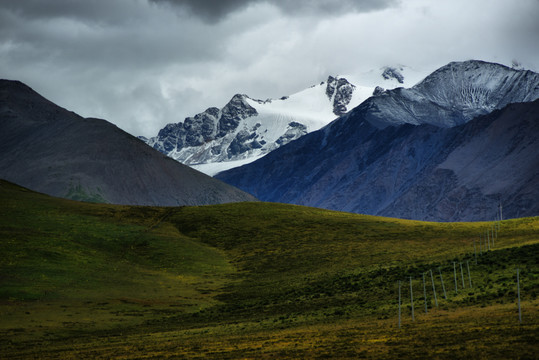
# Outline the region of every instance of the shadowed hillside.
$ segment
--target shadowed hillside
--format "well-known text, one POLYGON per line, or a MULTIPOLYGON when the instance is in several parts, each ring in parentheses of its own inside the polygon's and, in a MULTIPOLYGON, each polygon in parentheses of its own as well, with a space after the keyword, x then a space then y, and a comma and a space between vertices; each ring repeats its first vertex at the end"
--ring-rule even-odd
POLYGON ((498 205, 503 204, 505 218, 537 215, 539 211, 537 200, 539 196, 537 184, 539 180, 539 99, 531 103, 512 104, 501 110, 474 119, 463 125, 448 128, 429 125, 412 125, 388 126, 380 130, 364 119, 369 113, 356 112, 331 124, 323 130, 309 134, 253 163, 221 173, 217 177, 266 201, 284 202, 352 212, 412 219, 439 221, 474 221, 495 219, 498 205))
POLYGON ((38 191, 56 196, 86 201, 139 205, 196 205, 255 200, 252 196, 183 165, 163 155, 105 120, 85 118, 61 108, 42 97, 27 86, 17 81, 0 80, 0 177, 38 191))

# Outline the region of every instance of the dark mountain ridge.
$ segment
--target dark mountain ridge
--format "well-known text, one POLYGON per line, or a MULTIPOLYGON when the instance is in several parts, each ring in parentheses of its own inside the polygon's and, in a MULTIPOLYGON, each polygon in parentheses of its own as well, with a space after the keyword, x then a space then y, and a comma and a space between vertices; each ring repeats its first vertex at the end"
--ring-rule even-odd
POLYGON ((50 102, 21 82, 0 79, 0 177, 31 189, 55 196, 92 201, 137 205, 196 205, 253 200, 252 196, 179 163, 167 157, 105 120, 81 117, 50 102))

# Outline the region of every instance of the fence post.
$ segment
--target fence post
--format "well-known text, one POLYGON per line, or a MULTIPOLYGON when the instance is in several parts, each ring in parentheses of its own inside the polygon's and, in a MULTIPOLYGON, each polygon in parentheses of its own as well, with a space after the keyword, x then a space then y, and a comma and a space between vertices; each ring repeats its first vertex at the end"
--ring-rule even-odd
POLYGON ((456 273, 456 264, 454 261, 454 277, 455 289, 455 293, 458 294, 457 278, 456 273))
POLYGON ((412 320, 415 321, 414 311, 413 296, 412 280, 412 276, 410 276, 410 290, 411 302, 411 306, 412 320))
POLYGON ((477 266, 477 253, 476 244, 476 240, 474 237, 474 251, 475 263, 477 266))
POLYGON ((473 287, 471 277, 469 266, 469 261, 467 261, 466 264, 467 264, 467 268, 469 280, 469 285, 471 289, 473 287))
POLYGON ((426 274, 422 273, 423 286, 424 294, 424 298, 425 312, 427 315, 428 311, 427 301, 426 288, 425 279, 425 275, 426 274))
POLYGON ((522 323, 521 309, 520 294, 519 276, 519 270, 517 267, 517 285, 518 303, 519 321, 519 323, 522 323))
POLYGON ((492 247, 494 247, 494 224, 492 224, 492 247))
POLYGON ((398 284, 398 293, 399 297, 398 302, 398 327, 400 330, 401 326, 401 282, 399 279, 398 284))
POLYGON ((441 281, 443 291, 444 295, 444 297, 447 301, 447 296, 444 283, 443 278, 441 271, 441 269, 439 266, 438 271, 439 269, 439 274, 441 281))
POLYGON ((498 229, 496 230, 500 231, 501 223, 502 219, 503 221, 502 216, 502 207, 500 202, 499 213, 498 229))
POLYGON ((465 286, 463 271, 462 262, 460 262, 461 280, 462 278, 462 287, 464 290, 465 286))
POLYGON ((480 234, 479 246, 479 250, 481 257, 482 255, 482 234, 480 234))
POLYGON ((434 279, 432 269, 430 269, 430 274, 432 285, 434 298, 436 307, 438 307, 437 297, 435 287, 434 279))

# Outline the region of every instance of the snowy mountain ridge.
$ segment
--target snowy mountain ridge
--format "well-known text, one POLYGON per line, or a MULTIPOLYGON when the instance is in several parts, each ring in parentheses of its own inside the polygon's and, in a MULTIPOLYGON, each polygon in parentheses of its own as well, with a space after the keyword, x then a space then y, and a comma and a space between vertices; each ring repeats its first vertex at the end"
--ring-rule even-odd
POLYGON ((396 125, 408 123, 416 125, 427 124, 444 127, 450 127, 463 124, 477 116, 486 114, 515 102, 528 102, 539 98, 539 74, 529 71, 514 69, 503 65, 475 60, 460 62, 452 62, 438 69, 416 85, 410 88, 400 88, 379 92, 377 96, 373 96, 353 111, 369 114, 365 117, 374 125, 381 128, 391 125, 396 125))
POLYGON ((397 75, 389 77, 380 76, 388 67, 380 69, 376 78, 373 73, 358 77, 350 76, 329 76, 327 80, 294 94, 277 99, 259 100, 251 98, 244 94, 237 94, 221 109, 213 107, 192 117, 188 117, 182 122, 169 124, 159 131, 158 135, 149 139, 141 138, 151 146, 163 153, 181 162, 210 175, 257 160, 275 149, 311 132, 319 129, 358 105, 372 95, 377 85, 383 85, 390 88, 401 85, 401 81, 405 78, 402 72, 405 68, 392 68, 397 75), (358 85, 365 79, 369 86, 358 85))

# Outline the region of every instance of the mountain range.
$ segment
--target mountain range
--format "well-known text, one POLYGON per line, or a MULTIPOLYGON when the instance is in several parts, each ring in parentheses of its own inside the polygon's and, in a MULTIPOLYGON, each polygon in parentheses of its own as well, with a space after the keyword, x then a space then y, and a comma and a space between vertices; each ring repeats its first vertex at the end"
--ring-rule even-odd
POLYGON ((10 181, 34 190, 55 196, 88 201, 120 204, 169 206, 184 205, 197 205, 254 200, 252 196, 173 160, 148 146, 142 141, 104 120, 91 118, 83 118, 52 103, 21 82, 0 79, 0 178, 10 181))
POLYGON ((223 108, 211 107, 201 113, 177 123, 170 123, 160 130, 157 136, 149 138, 141 138, 157 150, 181 162, 210 175, 251 162, 290 142, 295 140, 306 134, 319 129, 358 105, 373 94, 384 90, 380 85, 387 87, 401 86, 411 69, 401 66, 395 67, 383 67, 376 72, 359 77, 351 76, 329 76, 327 80, 292 95, 276 99, 256 100, 244 94, 236 94, 223 108))
POLYGON ((277 149, 253 163, 220 173, 216 177, 242 189, 265 201, 291 203, 359 213, 434 221, 464 221, 491 220, 496 217, 498 205, 502 204, 504 217, 519 217, 539 214, 539 140, 539 74, 480 61, 453 62, 437 70, 413 87, 381 91, 326 126, 277 149))
MULTIPOLYGON (((81 117, 50 102, 25 85, 16 81, 0 80, 0 178, 55 196, 88 201, 143 205, 194 205, 255 200, 290 203, 367 214, 435 221, 462 221, 493 220, 501 204, 505 218, 538 215, 539 153, 539 74, 492 63, 472 60, 451 63, 437 70, 412 87, 386 90, 379 86, 361 86, 351 77, 332 77, 299 93, 276 100, 255 100, 245 95, 236 95, 222 108, 211 108, 181 123, 167 125, 157 137, 141 141, 104 120, 81 117), (214 179, 170 158, 182 157, 192 166, 205 167, 205 173, 218 173, 214 179)), ((379 76, 394 84, 405 84, 402 68, 385 68, 379 76)))

